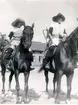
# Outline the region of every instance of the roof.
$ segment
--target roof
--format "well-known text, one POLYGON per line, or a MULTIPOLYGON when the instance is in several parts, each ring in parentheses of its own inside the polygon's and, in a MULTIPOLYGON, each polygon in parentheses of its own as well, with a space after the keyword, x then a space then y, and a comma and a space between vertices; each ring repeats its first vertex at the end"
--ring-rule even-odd
POLYGON ((46 46, 46 44, 41 42, 37 42, 33 41, 31 46, 31 50, 36 51, 44 51, 46 46))

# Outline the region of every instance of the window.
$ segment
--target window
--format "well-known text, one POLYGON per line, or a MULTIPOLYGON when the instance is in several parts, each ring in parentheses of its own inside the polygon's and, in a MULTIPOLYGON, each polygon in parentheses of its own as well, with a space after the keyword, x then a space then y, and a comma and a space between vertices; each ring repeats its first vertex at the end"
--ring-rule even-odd
POLYGON ((39 62, 41 62, 42 58, 42 56, 39 56, 39 62))

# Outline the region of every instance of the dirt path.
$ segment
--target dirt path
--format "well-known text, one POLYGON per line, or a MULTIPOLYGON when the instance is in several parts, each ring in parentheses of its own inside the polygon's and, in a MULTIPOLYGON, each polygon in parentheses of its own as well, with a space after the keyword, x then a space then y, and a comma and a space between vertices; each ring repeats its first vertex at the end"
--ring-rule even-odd
MULTIPOLYGON (((38 71, 38 68, 35 69, 35 70, 30 73, 29 81, 29 85, 28 98, 28 103, 30 104, 34 103, 32 104, 54 104, 54 96, 52 91, 53 89, 53 84, 52 82, 53 78, 53 74, 49 73, 49 90, 48 94, 46 94, 45 89, 45 80, 43 72, 39 74, 37 71, 38 71)), ((1 94, 2 85, 2 81, 0 78, 0 85, 1 83, 0 90, 0 104, 2 104, 3 102, 3 104, 7 103, 14 104, 16 103, 16 96, 15 85, 15 81, 13 77, 12 86, 12 94, 11 92, 8 96, 8 80, 9 74, 7 71, 6 76, 6 94, 3 98, 1 94)), ((72 84, 72 88, 71 99, 70 103, 73 104, 78 104, 78 96, 77 98, 78 90, 78 71, 76 68, 72 84)), ((61 85, 62 90, 60 98, 61 99, 61 103, 65 103, 66 93, 66 86, 67 88, 66 84, 66 80, 65 76, 63 76, 62 81, 62 87, 61 85)), ((23 74, 20 74, 19 78, 20 80, 20 100, 22 100, 24 92, 23 90, 24 84, 24 79, 23 74)), ((1 75, 0 77, 1 79, 1 75)))

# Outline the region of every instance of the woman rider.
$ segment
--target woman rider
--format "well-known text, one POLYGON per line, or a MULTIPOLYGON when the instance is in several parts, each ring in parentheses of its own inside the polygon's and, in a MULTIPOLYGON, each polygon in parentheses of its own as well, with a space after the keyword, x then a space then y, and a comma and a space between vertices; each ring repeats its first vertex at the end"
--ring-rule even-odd
MULTIPOLYGON (((27 27, 25 25, 25 21, 21 19, 17 18, 19 19, 17 19, 14 21, 13 21, 11 25, 14 27, 13 31, 10 32, 9 36, 8 36, 11 42, 11 48, 13 48, 14 50, 11 56, 11 58, 14 56, 15 52, 16 47, 15 49, 15 47, 19 44, 18 43, 14 43, 14 41, 12 44, 12 39, 13 37, 17 38, 22 36, 24 28, 27 27)), ((9 64, 8 62, 7 68, 10 69, 9 65, 10 67, 10 64, 13 68, 13 64, 12 59, 10 59, 9 64)), ((29 48, 29 53, 32 60, 33 58, 33 57, 32 50, 31 52, 29 48)), ((31 67, 30 69, 32 70, 35 69, 31 67)), ((20 41, 19 40, 19 42, 20 42, 20 41)))

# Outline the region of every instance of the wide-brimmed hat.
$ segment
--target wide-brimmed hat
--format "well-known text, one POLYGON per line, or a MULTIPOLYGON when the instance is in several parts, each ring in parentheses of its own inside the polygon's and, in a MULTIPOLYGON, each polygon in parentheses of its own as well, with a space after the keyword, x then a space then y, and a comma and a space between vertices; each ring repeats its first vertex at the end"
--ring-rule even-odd
POLYGON ((59 12, 56 16, 52 17, 52 20, 55 22, 59 21, 57 20, 61 18, 63 22, 64 20, 65 22, 65 19, 64 15, 63 15, 60 13, 59 12))
POLYGON ((12 26, 18 28, 20 28, 22 25, 25 26, 25 21, 24 20, 17 18, 19 19, 17 19, 11 23, 12 26))

